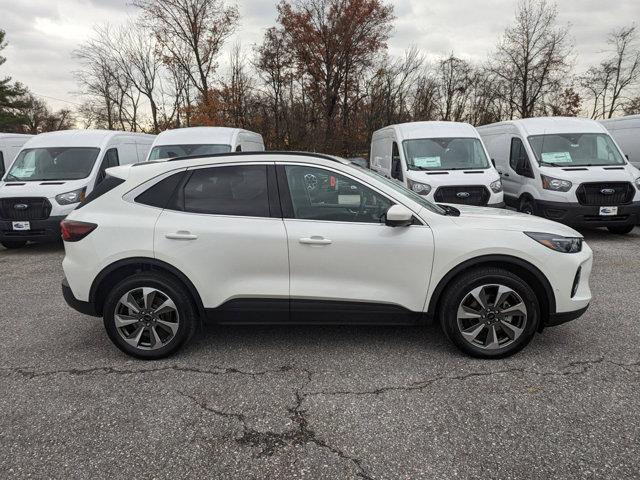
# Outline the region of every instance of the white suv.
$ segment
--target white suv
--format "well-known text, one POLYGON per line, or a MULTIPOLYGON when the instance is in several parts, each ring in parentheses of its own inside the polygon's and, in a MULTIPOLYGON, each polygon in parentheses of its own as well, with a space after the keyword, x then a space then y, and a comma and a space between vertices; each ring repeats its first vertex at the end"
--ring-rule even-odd
POLYGON ((502 357, 522 349, 538 330, 579 317, 587 308, 591 297, 588 281, 593 254, 577 232, 559 223, 514 212, 478 207, 436 205, 393 181, 334 157, 299 153, 254 152, 211 156, 112 168, 101 185, 61 224, 65 246, 63 293, 70 306, 83 313, 103 317, 108 335, 120 350, 137 357, 153 359, 170 355, 190 338, 201 320, 209 319, 219 323, 385 323, 418 324, 437 317, 449 338, 463 351, 478 357, 502 357))

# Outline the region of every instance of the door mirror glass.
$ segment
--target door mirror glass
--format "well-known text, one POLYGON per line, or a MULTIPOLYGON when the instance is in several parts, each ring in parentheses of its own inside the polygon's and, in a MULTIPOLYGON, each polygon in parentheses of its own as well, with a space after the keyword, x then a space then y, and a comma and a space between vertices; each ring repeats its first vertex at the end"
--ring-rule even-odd
POLYGON ((405 207, 397 204, 390 207, 387 211, 385 215, 385 225, 393 227, 407 226, 413 224, 413 214, 410 210, 405 207))

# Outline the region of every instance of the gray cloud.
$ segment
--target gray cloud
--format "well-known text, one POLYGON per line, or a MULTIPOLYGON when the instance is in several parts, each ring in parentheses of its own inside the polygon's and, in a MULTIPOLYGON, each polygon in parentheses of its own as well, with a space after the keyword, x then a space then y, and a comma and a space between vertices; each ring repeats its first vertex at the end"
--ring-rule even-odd
MULTIPOLYGON (((0 72, 26 84, 36 93, 73 102, 80 100, 73 94, 77 89, 72 73, 77 67, 70 54, 89 33, 94 24, 107 21, 114 24, 121 23, 136 12, 130 0, 0 0, 1 28, 5 29, 10 46, 4 51, 8 59, 0 72)), ((416 45, 431 59, 453 52, 474 61, 483 61, 492 50, 504 30, 512 21, 516 4, 516 0, 435 0, 428 2, 421 0, 393 0, 396 19, 389 45, 389 53, 399 55, 411 45, 416 45)), ((640 20, 640 0, 616 0, 614 9, 612 3, 599 0, 560 0, 558 4, 560 24, 568 24, 575 47, 576 69, 580 71, 600 60, 608 31, 640 20)), ((268 0, 238 0, 241 16, 241 26, 231 42, 239 41, 247 50, 260 41, 266 28, 274 25, 277 17, 276 2, 268 0)), ((65 106, 64 102, 49 100, 55 108, 65 106)), ((224 53, 220 62, 224 69, 227 57, 224 53)))

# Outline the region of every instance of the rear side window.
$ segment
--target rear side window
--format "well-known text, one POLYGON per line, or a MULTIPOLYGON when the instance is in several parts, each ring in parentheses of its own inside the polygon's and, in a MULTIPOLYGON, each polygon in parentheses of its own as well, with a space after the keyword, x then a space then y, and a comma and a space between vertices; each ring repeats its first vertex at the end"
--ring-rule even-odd
POLYGON ((270 217, 269 200, 267 185, 267 165, 243 165, 206 168, 195 170, 185 185, 183 193, 184 211, 196 213, 224 215, 270 217))
POLYGON ((86 196, 85 200, 76 207, 76 210, 81 208, 91 202, 113 189, 124 182, 126 180, 119 178, 110 176, 106 176, 103 181, 98 184, 92 191, 89 195, 86 196))
POLYGON ((149 188, 135 198, 135 202, 159 208, 166 208, 174 195, 176 189, 183 179, 185 172, 183 171, 165 178, 149 188))

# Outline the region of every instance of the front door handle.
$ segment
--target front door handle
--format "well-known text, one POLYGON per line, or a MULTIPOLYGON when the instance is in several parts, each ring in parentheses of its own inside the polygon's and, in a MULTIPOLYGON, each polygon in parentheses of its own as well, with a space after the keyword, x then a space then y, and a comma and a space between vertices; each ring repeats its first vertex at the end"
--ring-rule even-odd
POLYGON ((187 231, 178 231, 178 232, 166 234, 165 236, 167 239, 178 240, 195 240, 199 237, 198 236, 187 231))
POLYGON ((329 239, 325 238, 321 236, 314 236, 310 237, 304 237, 299 239, 299 243, 303 244, 316 245, 327 245, 332 243, 333 242, 329 239))

